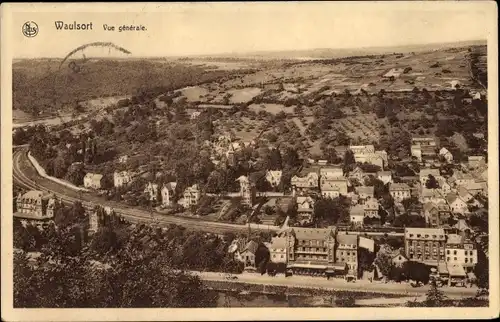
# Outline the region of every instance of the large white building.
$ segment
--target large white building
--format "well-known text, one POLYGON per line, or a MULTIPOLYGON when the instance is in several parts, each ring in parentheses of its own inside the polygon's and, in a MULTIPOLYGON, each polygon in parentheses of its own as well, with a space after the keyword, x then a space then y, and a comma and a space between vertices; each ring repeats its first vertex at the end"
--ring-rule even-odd
POLYGON ((477 249, 472 241, 465 238, 464 236, 456 234, 448 234, 446 244, 445 246, 446 260, 447 263, 453 265, 458 265, 463 267, 465 271, 471 271, 477 262, 478 261, 477 254, 477 249))

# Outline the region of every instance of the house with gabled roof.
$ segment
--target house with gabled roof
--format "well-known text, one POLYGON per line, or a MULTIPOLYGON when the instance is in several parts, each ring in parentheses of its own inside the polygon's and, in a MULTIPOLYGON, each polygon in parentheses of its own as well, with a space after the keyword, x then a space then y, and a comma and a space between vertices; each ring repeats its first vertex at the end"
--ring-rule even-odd
POLYGON ((119 171, 121 172, 115 171, 114 174, 113 178, 114 180, 114 186, 117 187, 121 187, 131 182, 132 178, 132 176, 130 172, 126 171, 119 171))
POLYGON ((161 190, 162 204, 162 206, 166 207, 171 206, 173 202, 173 198, 177 184, 177 182, 169 182, 165 184, 164 184, 161 190))
POLYGON ((185 189, 183 193, 182 197, 179 201, 180 205, 187 209, 188 208, 197 204, 201 196, 201 192, 199 188, 198 184, 193 184, 193 185, 185 189))
POLYGON ((456 193, 450 192, 446 197, 447 202, 450 207, 450 208, 453 213, 457 213, 461 214, 466 213, 468 212, 468 208, 467 203, 460 198, 456 193))
POLYGON ((405 253, 404 248, 400 248, 396 250, 395 250, 390 253, 391 263, 396 267, 403 267, 404 263, 408 261, 408 259, 405 253))
POLYGON ((444 226, 452 215, 450 208, 447 204, 441 204, 443 203, 438 204, 431 202, 426 202, 423 206, 423 211, 425 218, 426 223, 431 227, 438 228, 444 226))
POLYGON ((360 201, 364 201, 371 198, 374 198, 374 187, 372 186, 359 186, 354 188, 356 192, 359 196, 360 201))
POLYGON ((297 198, 296 196, 297 214, 298 220, 302 223, 308 223, 312 221, 312 219, 314 208, 314 199, 308 196, 298 196, 297 198))
POLYGON ((291 184, 293 191, 294 194, 298 192, 303 192, 313 190, 318 190, 319 188, 319 176, 317 172, 311 171, 312 172, 308 172, 306 176, 302 177, 297 176, 293 176, 291 179, 291 184))
POLYGON ((343 171, 341 167, 326 167, 320 169, 320 184, 322 184, 327 181, 337 180, 341 179, 343 180, 344 178, 343 171))
POLYGON ((350 222, 354 224, 359 226, 363 225, 365 214, 365 209, 363 205, 355 205, 350 208, 350 222))
POLYGON ((353 170, 349 172, 348 177, 350 179, 355 179, 359 181, 361 184, 363 181, 363 180, 365 173, 361 167, 357 166, 353 169, 353 170))
POLYGON ((411 197, 411 190, 409 186, 407 184, 403 183, 391 183, 389 187, 389 192, 393 199, 400 202, 403 200, 411 197))
POLYGON ((265 177, 272 187, 276 187, 279 186, 280 182, 281 182, 282 172, 281 170, 277 170, 273 171, 274 170, 268 170, 265 177))
POLYGON ((103 175, 100 174, 88 173, 84 176, 83 182, 85 188, 100 189, 103 176, 103 175))
POLYGON ((335 198, 340 196, 341 195, 347 195, 347 180, 345 179, 341 179, 339 180, 331 180, 322 182, 320 189, 321 189, 321 195, 326 198, 335 198))
POLYGON ((446 203, 445 199, 444 194, 443 196, 440 190, 441 189, 428 189, 423 186, 421 190, 420 197, 420 201, 423 203, 430 202, 439 203, 441 202, 446 203))

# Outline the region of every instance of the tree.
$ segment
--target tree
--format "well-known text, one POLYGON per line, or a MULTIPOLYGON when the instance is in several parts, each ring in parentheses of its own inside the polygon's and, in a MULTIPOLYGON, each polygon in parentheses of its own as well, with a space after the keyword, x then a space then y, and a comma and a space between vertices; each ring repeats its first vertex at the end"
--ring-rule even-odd
POLYGON ((408 279, 423 283, 423 284, 427 284, 429 281, 430 270, 428 266, 422 263, 414 261, 408 261, 403 264, 403 265, 406 275, 408 279))
POLYGON ((403 247, 404 247, 404 243, 403 239, 395 236, 388 236, 386 240, 386 243, 393 249, 399 249, 403 247))
POLYGON ((361 278, 364 271, 373 271, 374 267, 373 265, 375 257, 375 253, 368 250, 364 248, 359 248, 358 251, 358 278, 361 278))
POLYGON ((406 280, 407 276, 406 277, 405 271, 403 267, 393 266, 392 266, 390 271, 389 274, 389 279, 398 282, 402 282, 400 281, 406 280))
POLYGON ((377 266, 379 270, 384 277, 388 277, 391 270, 392 264, 392 260, 391 255, 383 251, 379 251, 376 256, 374 262, 377 266))
POLYGON ((403 214, 395 218, 393 225, 396 227, 405 227, 424 228, 426 225, 425 218, 419 215, 415 215, 403 214))
POLYGON ((383 196, 387 194, 388 190, 384 183, 381 180, 377 179, 373 179, 374 195, 374 197, 378 199, 383 197, 383 196))
POLYGON ((276 274, 277 266, 275 262, 269 261, 266 266, 266 270, 268 274, 269 275, 274 276, 276 274))
POLYGON ((351 171, 352 171, 354 166, 356 162, 355 159, 354 154, 351 150, 347 149, 344 155, 344 162, 343 169, 344 173, 351 171))
POLYGON ((283 163, 283 164, 291 168, 297 167, 300 166, 301 162, 300 158, 296 149, 290 147, 286 147, 284 155, 282 159, 283 163))
POLYGON ((70 166, 65 176, 66 179, 72 183, 76 185, 83 185, 83 180, 85 176, 85 173, 83 164, 79 163, 70 166))
POLYGON ((439 185, 436 179, 433 175, 429 174, 428 177, 428 179, 426 183, 426 188, 429 189, 435 189, 439 188, 439 185))
POLYGON ((341 196, 333 199, 328 198, 324 199, 320 199, 315 202, 314 211, 314 216, 315 220, 319 221, 326 224, 336 224, 340 220, 347 218, 349 218, 349 210, 350 204, 346 197, 341 196))
POLYGON ((478 263, 475 265, 474 270, 474 274, 476 275, 478 287, 484 289, 489 289, 489 260, 482 249, 478 249, 478 263))
POLYGON ((431 287, 429 290, 426 295, 426 300, 425 298, 424 305, 427 307, 440 307, 444 306, 444 303, 446 299, 444 295, 443 291, 442 291, 438 289, 436 281, 431 282, 431 287))
POLYGON ((352 295, 348 294, 350 295, 344 295, 336 298, 335 301, 335 305, 338 307, 355 307, 355 299, 352 295))
POLYGON ((281 170, 282 168, 282 158, 279 149, 275 148, 270 151, 269 158, 269 170, 281 170))
POLYGON ((417 197, 413 196, 412 197, 403 199, 401 202, 405 209, 406 210, 410 209, 412 206, 419 205, 419 201, 417 197))
POLYGON ((260 243, 255 253, 255 262, 261 273, 264 274, 266 270, 266 266, 269 260, 270 256, 269 250, 268 249, 264 244, 260 243))

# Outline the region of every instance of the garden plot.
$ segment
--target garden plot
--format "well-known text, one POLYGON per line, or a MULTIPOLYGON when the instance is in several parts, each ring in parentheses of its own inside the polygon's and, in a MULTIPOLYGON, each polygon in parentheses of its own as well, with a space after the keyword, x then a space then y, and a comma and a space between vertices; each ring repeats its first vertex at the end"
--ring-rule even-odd
POLYGON ((182 94, 187 100, 189 102, 195 102, 203 100, 204 97, 209 94, 209 91, 205 88, 198 86, 190 86, 192 87, 187 87, 179 90, 182 94))
POLYGON ((224 133, 228 132, 234 134, 237 139, 247 142, 252 140, 256 138, 260 132, 259 123, 261 123, 257 120, 253 120, 247 117, 240 117, 236 118, 227 118, 220 122, 221 124, 218 132, 224 133))
POLYGON ((251 104, 248 108, 253 111, 257 113, 261 111, 265 111, 275 115, 283 111, 283 112, 287 113, 292 114, 294 110, 294 106, 287 107, 282 104, 269 104, 265 103, 267 104, 251 104))
POLYGON ((259 95, 262 91, 260 88, 245 88, 241 89, 236 89, 228 90, 227 94, 228 92, 230 95, 231 93, 230 102, 234 104, 237 103, 246 103, 252 100, 255 96, 259 95))
POLYGON ((367 115, 361 115, 350 117, 344 118, 332 125, 335 129, 344 131, 348 136, 355 140, 359 140, 363 142, 370 143, 379 139, 380 134, 379 131, 379 122, 375 119, 374 115, 369 114, 367 115))

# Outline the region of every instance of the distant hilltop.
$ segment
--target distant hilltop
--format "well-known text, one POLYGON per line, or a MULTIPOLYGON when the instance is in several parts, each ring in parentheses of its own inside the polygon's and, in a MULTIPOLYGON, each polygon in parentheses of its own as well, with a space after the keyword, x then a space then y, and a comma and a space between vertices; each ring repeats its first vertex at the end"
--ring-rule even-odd
POLYGON ((420 44, 397 46, 371 47, 357 48, 321 48, 300 50, 267 51, 244 53, 231 53, 207 55, 188 56, 195 58, 207 57, 220 58, 226 57, 245 58, 275 58, 298 59, 316 59, 339 58, 353 56, 376 55, 395 53, 404 53, 430 51, 452 48, 457 48, 473 46, 486 46, 487 40, 468 40, 470 41, 450 42, 442 43, 420 44))
MULTIPOLYGON (((467 41, 410 45, 375 47, 349 48, 324 48, 292 50, 261 51, 242 53, 219 53, 198 55, 194 54, 163 56, 153 56, 143 57, 139 56, 121 57, 108 56, 102 57, 96 57, 90 58, 96 60, 104 59, 121 60, 164 59, 184 59, 188 60, 193 59, 255 59, 259 60, 272 59, 312 60, 317 59, 339 58, 356 56, 377 55, 397 53, 423 52, 453 48, 460 48, 472 46, 486 46, 487 40, 469 40, 467 41)), ((13 59, 13 63, 24 60, 46 60, 57 61, 62 59, 62 57, 41 57, 39 58, 23 58, 13 59)))

